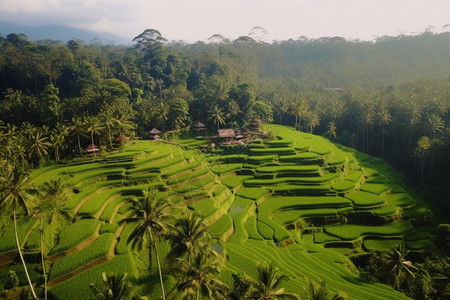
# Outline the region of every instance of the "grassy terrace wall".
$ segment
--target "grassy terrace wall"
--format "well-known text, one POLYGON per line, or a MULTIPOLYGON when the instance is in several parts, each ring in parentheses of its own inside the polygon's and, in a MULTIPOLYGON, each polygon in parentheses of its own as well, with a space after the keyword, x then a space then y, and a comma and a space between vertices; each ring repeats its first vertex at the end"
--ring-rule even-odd
MULTIPOLYGON (((284 285, 290 291, 303 295, 307 276, 316 281, 325 279, 331 288, 345 291, 351 299, 402 299, 406 297, 383 285, 363 283, 352 271, 354 267, 348 257, 372 250, 385 250, 395 243, 402 243, 411 250, 422 251, 428 247, 433 226, 425 224, 430 211, 405 191, 393 170, 382 161, 343 147, 339 147, 320 137, 295 131, 288 127, 272 125, 265 127, 277 137, 272 140, 259 140, 247 146, 219 148, 205 155, 195 150, 187 150, 175 145, 151 141, 138 141, 120 153, 101 158, 91 157, 37 170, 31 176, 33 183, 38 186, 58 176, 71 186, 71 198, 65 205, 75 213, 74 222, 53 224, 46 235, 45 252, 49 266, 50 294, 60 299, 88 299, 94 296, 89 290, 89 282, 100 282, 102 269, 127 272, 138 281, 141 271, 145 274, 148 261, 148 252, 133 254, 126 242, 135 225, 119 226, 127 211, 129 199, 142 196, 142 189, 155 189, 158 197, 165 197, 178 207, 187 207, 203 217, 212 234, 218 237, 226 252, 227 261, 222 280, 232 284, 231 273, 243 271, 250 276, 256 276, 256 262, 266 260, 274 263, 292 279, 284 285)), ((20 218, 19 223, 19 237, 29 251, 36 251, 40 241, 35 218, 20 218)), ((14 247, 11 222, 3 218, 0 222, 0 256, 5 257, 14 247)), ((198 140, 186 140, 179 143, 192 147, 206 142, 198 140)), ((162 243, 163 256, 168 248, 162 243)))

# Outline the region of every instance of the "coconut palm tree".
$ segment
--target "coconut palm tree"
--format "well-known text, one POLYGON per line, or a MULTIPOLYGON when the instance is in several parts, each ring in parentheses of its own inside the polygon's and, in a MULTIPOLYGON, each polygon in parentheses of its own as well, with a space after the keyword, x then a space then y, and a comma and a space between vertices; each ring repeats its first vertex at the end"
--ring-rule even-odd
POLYGON ((320 125, 320 119, 318 113, 314 111, 306 111, 304 115, 304 117, 305 127, 308 128, 308 132, 311 133, 313 133, 315 127, 319 125, 320 125))
POLYGON ((381 127, 381 158, 384 158, 384 140, 386 132, 385 127, 387 125, 391 122, 391 115, 386 105, 382 105, 379 110, 378 113, 378 123, 381 127))
POLYGON ((215 251, 211 249, 209 245, 204 245, 195 255, 190 262, 181 257, 177 259, 177 265, 182 274, 181 280, 177 286, 177 289, 182 292, 183 299, 190 294, 195 294, 196 300, 199 300, 201 296, 206 299, 226 299, 227 292, 229 289, 227 285, 214 277, 219 275, 223 264, 220 258, 215 251))
POLYGON ((392 282, 394 289, 398 289, 403 282, 408 278, 415 278, 414 272, 417 272, 419 270, 410 261, 405 259, 406 251, 404 247, 398 244, 390 250, 385 253, 382 258, 382 266, 377 270, 378 275, 387 275, 388 280, 392 282))
POLYGON ((95 294, 96 299, 103 300, 118 300, 129 299, 130 294, 131 286, 126 280, 127 274, 119 275, 111 273, 102 272, 102 285, 100 288, 94 285, 96 284, 90 284, 90 288, 95 294))
POLYGON ((225 120, 223 110, 222 108, 217 105, 219 104, 215 104, 208 112, 210 116, 209 115, 208 121, 212 121, 214 125, 218 125, 217 126, 218 131, 220 129, 220 125, 224 125, 226 123, 225 120))
POLYGON ((336 293, 332 294, 330 294, 330 290, 329 289, 326 285, 326 281, 322 280, 320 284, 316 283, 315 283, 308 278, 309 286, 309 290, 305 290, 307 297, 308 300, 346 300, 347 298, 346 294, 340 291, 336 293))
POLYGON ((14 232, 16 245, 25 273, 27 280, 33 296, 36 300, 37 298, 33 285, 29 276, 26 264, 22 254, 21 248, 18 236, 16 214, 17 210, 24 209, 27 214, 30 214, 32 205, 33 199, 30 193, 31 187, 27 180, 28 176, 22 168, 14 165, 0 180, 0 194, 1 198, 0 207, 5 207, 12 208, 13 214, 14 232))
POLYGON ((48 139, 41 130, 35 130, 30 137, 31 139, 31 144, 29 148, 29 158, 34 158, 36 163, 39 163, 39 160, 44 156, 48 154, 48 149, 51 145, 48 141, 48 139))
POLYGON ((300 130, 301 132, 302 126, 302 119, 305 115, 308 110, 308 106, 306 102, 302 99, 297 101, 296 101, 290 111, 290 114, 295 116, 295 124, 294 126, 295 130, 300 130))
POLYGON ((281 282, 288 279, 287 275, 282 275, 279 273, 279 269, 275 267, 271 264, 265 263, 257 263, 258 275, 257 280, 252 279, 253 290, 250 293, 249 299, 268 300, 274 300, 282 298, 300 299, 298 295, 291 293, 286 292, 284 288, 280 288, 281 282))
POLYGON ((108 133, 108 138, 111 149, 112 147, 112 135, 111 130, 119 124, 119 120, 113 115, 112 111, 108 110, 104 110, 101 114, 101 117, 102 121, 106 128, 108 133))
POLYGON ((54 149, 55 159, 56 163, 59 159, 60 155, 59 156, 59 151, 60 149, 64 149, 66 147, 65 140, 68 134, 68 127, 61 123, 57 123, 55 128, 51 131, 50 140, 50 144, 54 149))
POLYGON ((77 141, 79 153, 81 157, 83 156, 82 153, 82 151, 80 139, 80 135, 84 134, 85 131, 84 126, 85 128, 84 123, 82 118, 78 117, 75 118, 73 117, 71 122, 70 131, 76 135, 77 137, 77 141))
POLYGON ((207 226, 203 223, 201 218, 195 215, 189 210, 187 214, 176 221, 175 226, 170 226, 172 232, 169 237, 171 245, 171 248, 167 256, 168 262, 173 261, 177 258, 187 256, 187 260, 190 264, 192 256, 194 256, 196 252, 211 241, 212 237, 208 231, 207 226))
POLYGON ((43 241, 44 237, 44 217, 47 224, 56 223, 60 216, 67 220, 72 220, 73 214, 71 210, 64 207, 65 204, 70 198, 68 187, 60 178, 54 179, 52 178, 49 182, 45 182, 43 186, 39 191, 42 195, 43 200, 36 208, 34 216, 39 217, 40 227, 40 239, 41 263, 43 271, 44 283, 44 298, 47 299, 47 278, 44 253, 44 245, 43 241))
POLYGON ((90 133, 91 139, 91 144, 94 145, 95 145, 94 140, 94 135, 96 135, 100 134, 103 129, 103 126, 100 119, 98 117, 92 116, 88 116, 90 117, 86 117, 84 121, 86 127, 85 127, 87 132, 90 133))
POLYGON ((141 250, 147 243, 149 250, 149 270, 152 270, 152 250, 154 250, 156 258, 160 280, 162 298, 165 299, 165 294, 160 259, 157 244, 157 240, 165 236, 167 231, 167 222, 171 217, 172 205, 164 199, 156 198, 154 192, 147 190, 143 192, 145 198, 141 201, 135 198, 131 200, 131 205, 129 209, 130 215, 122 220, 121 223, 139 222, 130 235, 127 241, 129 244, 131 241, 133 249, 141 250))
POLYGON ((336 125, 334 121, 330 121, 327 126, 327 132, 324 134, 327 135, 330 140, 332 138, 335 139, 337 135, 337 129, 336 125))

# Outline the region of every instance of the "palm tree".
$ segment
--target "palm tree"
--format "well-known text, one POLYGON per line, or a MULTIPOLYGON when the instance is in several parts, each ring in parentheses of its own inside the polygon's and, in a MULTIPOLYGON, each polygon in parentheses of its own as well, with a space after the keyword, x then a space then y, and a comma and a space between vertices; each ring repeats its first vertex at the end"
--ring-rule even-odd
POLYGON ((320 119, 318 113, 314 111, 307 111, 304 113, 304 117, 305 127, 307 127, 309 133, 313 133, 314 128, 319 125, 320 125, 320 119))
POLYGON ((65 142, 65 140, 68 134, 68 128, 64 125, 61 123, 57 123, 55 128, 52 131, 50 137, 50 145, 54 148, 55 156, 56 163, 59 159, 60 155, 59 156, 59 151, 60 149, 64 149, 66 147, 65 142))
POLYGON ((94 140, 94 135, 96 135, 100 134, 103 129, 103 127, 99 118, 95 116, 89 116, 84 119, 84 121, 86 128, 86 130, 89 134, 90 132, 91 140, 91 144, 94 145, 95 145, 94 140))
POLYGON ((265 263, 257 263, 258 275, 257 280, 252 279, 253 290, 250 293, 249 299, 268 300, 274 300, 279 299, 279 297, 283 298, 300 299, 298 295, 286 292, 284 288, 279 288, 281 282, 289 278, 285 275, 279 274, 279 269, 275 267, 271 264, 265 263))
POLYGON ((432 139, 436 137, 437 133, 441 133, 444 131, 445 127, 445 123, 444 121, 439 115, 435 114, 431 114, 427 116, 426 121, 425 128, 427 132, 432 139))
POLYGON ((108 138, 111 149, 112 147, 112 138, 111 129, 115 127, 119 124, 119 120, 115 117, 114 117, 113 113, 110 110, 106 110, 101 113, 101 118, 107 130, 108 134, 108 138))
POLYGON ((48 142, 48 138, 45 136, 41 130, 36 130, 32 133, 31 138, 31 144, 29 148, 29 157, 31 158, 35 158, 37 163, 38 161, 39 163, 40 158, 48 154, 48 151, 47 151, 51 144, 48 142))
POLYGON ((80 134, 81 136, 84 132, 84 123, 81 117, 74 118, 73 116, 71 124, 70 129, 77 137, 77 142, 80 156, 82 157, 82 151, 80 139, 80 134))
POLYGON ((102 272, 102 286, 99 288, 93 284, 90 284, 90 288, 95 294, 96 299, 103 300, 116 300, 129 299, 131 287, 131 285, 126 281, 127 273, 120 275, 110 273, 102 272))
POLYGON ((384 139, 386 131, 385 130, 385 126, 389 124, 391 121, 391 115, 386 105, 382 105, 380 108, 380 110, 378 112, 378 116, 379 124, 381 127, 381 158, 384 158, 384 139))
POLYGON ((226 116, 225 116, 229 121, 230 123, 236 120, 236 119, 242 111, 241 111, 239 106, 237 102, 234 100, 230 100, 228 103, 226 116))
POLYGON ((189 263, 191 262, 191 257, 205 245, 209 243, 212 239, 212 238, 201 218, 196 216, 190 211, 187 214, 176 221, 175 226, 171 226, 172 232, 169 237, 171 244, 171 248, 167 256, 167 261, 174 261, 176 258, 186 256, 189 263))
POLYGON ((346 300, 347 298, 346 294, 340 291, 334 294, 330 295, 330 291, 328 287, 326 285, 326 281, 322 280, 320 284, 315 283, 308 278, 309 286, 309 290, 304 292, 306 292, 308 297, 307 299, 310 300, 346 300))
POLYGON ((161 127, 161 124, 164 132, 165 130, 166 121, 168 120, 169 107, 166 103, 161 101, 156 107, 156 119, 158 123, 161 127))
POLYGON ((41 190, 43 200, 36 209, 35 215, 39 217, 40 227, 40 239, 41 263, 43 271, 44 283, 44 298, 47 299, 47 278, 44 255, 44 242, 43 244, 44 233, 43 218, 46 217, 48 224, 56 222, 59 216, 61 216, 67 220, 71 220, 73 216, 71 210, 64 207, 65 203, 70 199, 69 191, 67 185, 62 182, 60 178, 52 179, 48 182, 45 182, 41 190))
POLYGON ((152 270, 152 248, 155 252, 160 280, 162 298, 165 299, 165 294, 160 259, 157 244, 157 240, 165 236, 167 229, 167 222, 171 217, 172 208, 170 203, 163 199, 157 198, 155 197, 155 193, 147 190, 148 191, 144 191, 144 198, 142 202, 134 198, 130 201, 132 205, 129 207, 130 215, 122 220, 121 223, 139 222, 130 235, 127 241, 132 243, 132 248, 140 250, 148 243, 149 251, 149 270, 152 270))
POLYGON ((215 104, 208 112, 210 116, 207 120, 209 121, 212 120, 214 125, 217 125, 217 128, 219 131, 220 125, 224 125, 226 123, 224 117, 223 109, 218 106, 218 104, 215 104))
POLYGON ((294 103, 294 107, 292 108, 290 113, 295 116, 295 127, 294 125, 295 130, 300 130, 301 132, 302 126, 302 119, 305 115, 308 110, 308 106, 306 102, 302 99, 294 103))
POLYGON ((336 125, 334 121, 330 121, 327 126, 327 132, 324 134, 327 135, 329 139, 333 138, 335 139, 337 135, 337 129, 336 125))
POLYGON ((403 246, 397 244, 390 250, 383 255, 382 260, 382 265, 377 272, 380 275, 387 275, 387 278, 392 282, 394 289, 398 289, 403 282, 409 277, 413 279, 415 278, 414 272, 417 272, 419 270, 410 261, 405 259, 406 251, 403 246))
POLYGON ((207 299, 226 299, 227 291, 229 290, 228 286, 219 280, 218 280, 213 277, 219 275, 222 267, 222 262, 218 255, 211 249, 209 245, 204 245, 196 254, 190 262, 182 258, 177 258, 177 265, 182 274, 181 282, 177 286, 178 290, 182 292, 182 296, 185 297, 189 294, 196 294, 196 300, 199 300, 201 295, 207 299))
POLYGON ((12 207, 13 213, 13 217, 15 240, 20 259, 22 263, 28 283, 30 287, 33 297, 37 299, 35 291, 27 270, 26 264, 23 257, 18 237, 16 215, 16 210, 23 208, 28 215, 31 212, 32 198, 29 192, 31 188, 30 184, 27 182, 28 176, 21 167, 13 166, 1 180, 0 189, 1 200, 0 207, 12 207))

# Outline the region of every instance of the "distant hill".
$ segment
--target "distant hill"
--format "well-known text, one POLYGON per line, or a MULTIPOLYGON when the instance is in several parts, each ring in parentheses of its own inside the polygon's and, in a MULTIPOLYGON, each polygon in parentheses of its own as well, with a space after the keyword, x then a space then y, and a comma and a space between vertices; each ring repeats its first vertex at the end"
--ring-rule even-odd
POLYGON ((131 40, 127 40, 123 38, 107 32, 96 32, 60 25, 53 25, 31 26, 15 23, 0 21, 0 32, 4 37, 11 33, 22 33, 27 35, 32 40, 37 40, 48 39, 57 40, 65 42, 74 38, 82 40, 87 43, 88 43, 95 39, 99 39, 102 43, 125 44, 131 44, 131 40))

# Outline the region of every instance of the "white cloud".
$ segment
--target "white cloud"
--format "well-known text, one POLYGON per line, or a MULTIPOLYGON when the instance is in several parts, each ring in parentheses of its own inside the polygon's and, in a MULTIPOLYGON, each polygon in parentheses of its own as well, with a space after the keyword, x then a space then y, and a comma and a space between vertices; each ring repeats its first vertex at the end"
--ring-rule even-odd
POLYGON ((266 28, 270 34, 278 39, 296 38, 303 35, 310 37, 335 36, 369 39, 376 35, 393 35, 403 32, 421 32, 431 25, 439 28, 449 23, 450 0, 444 0, 261 0, 49 0, 0 0, 0 19, 4 21, 19 22, 32 25, 53 24, 60 24, 98 31, 108 31, 129 39, 137 35, 147 28, 159 29, 165 37, 175 39, 185 39, 189 41, 204 40, 216 33, 235 38, 242 35, 247 35, 252 27, 259 26, 266 28))

